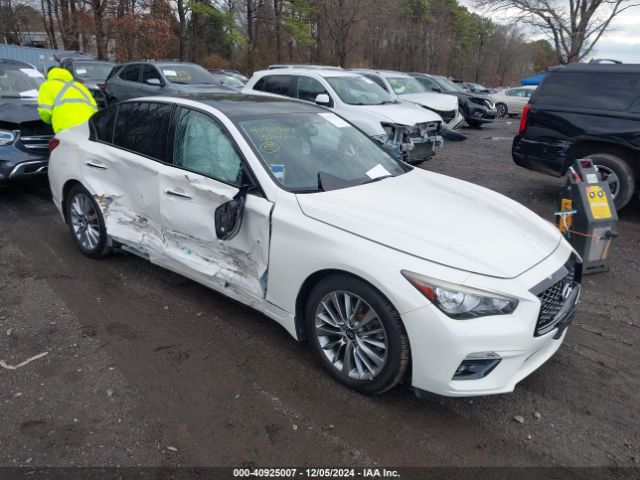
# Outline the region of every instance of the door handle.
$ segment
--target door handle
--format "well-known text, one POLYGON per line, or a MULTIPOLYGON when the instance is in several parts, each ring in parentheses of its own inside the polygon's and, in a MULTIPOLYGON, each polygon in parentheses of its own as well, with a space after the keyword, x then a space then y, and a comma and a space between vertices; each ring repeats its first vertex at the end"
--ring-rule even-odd
POLYGON ((109 168, 101 164, 94 163, 90 161, 88 161, 84 163, 86 166, 97 169, 106 170, 109 168))
POLYGON ((166 190, 165 193, 167 195, 181 198, 186 199, 191 199, 192 197, 183 193, 173 190, 166 190))

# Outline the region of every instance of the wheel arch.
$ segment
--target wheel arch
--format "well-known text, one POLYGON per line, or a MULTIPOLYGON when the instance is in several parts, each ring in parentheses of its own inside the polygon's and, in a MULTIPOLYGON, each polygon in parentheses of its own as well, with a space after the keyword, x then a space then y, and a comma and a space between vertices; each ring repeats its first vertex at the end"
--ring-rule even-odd
POLYGON ((68 223, 67 211, 66 204, 66 200, 68 195, 70 191, 75 185, 79 185, 84 186, 79 180, 75 179, 68 179, 64 184, 62 190, 61 206, 65 223, 68 223))
POLYGON ((628 163, 637 178, 640 170, 640 154, 632 149, 626 146, 606 141, 596 140, 581 140, 573 144, 567 153, 567 159, 563 169, 565 173, 574 160, 582 156, 595 153, 607 153, 618 156, 628 163))
POLYGON ((398 310, 392 301, 383 291, 370 281, 352 272, 345 270, 331 268, 317 271, 308 276, 302 284, 296 297, 295 306, 295 313, 294 317, 296 334, 299 341, 306 341, 306 331, 304 325, 304 312, 307 299, 311 291, 319 282, 328 277, 334 275, 343 275, 348 276, 363 282, 375 290, 387 300, 394 309, 398 310))

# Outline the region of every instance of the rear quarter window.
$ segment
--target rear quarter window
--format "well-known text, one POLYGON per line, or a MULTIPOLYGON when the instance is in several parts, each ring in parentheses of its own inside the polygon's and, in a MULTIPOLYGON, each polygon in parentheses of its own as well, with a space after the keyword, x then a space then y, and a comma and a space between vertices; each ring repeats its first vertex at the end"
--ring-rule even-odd
POLYGON ((95 114, 91 117, 90 123, 92 127, 90 140, 105 142, 106 143, 112 143, 113 139, 113 132, 118 106, 114 105, 103 110, 95 114))
POLYGON ((533 97, 533 102, 553 106, 579 108, 609 111, 613 110, 626 111, 640 95, 640 75, 632 73, 619 73, 559 72, 547 76, 533 97))

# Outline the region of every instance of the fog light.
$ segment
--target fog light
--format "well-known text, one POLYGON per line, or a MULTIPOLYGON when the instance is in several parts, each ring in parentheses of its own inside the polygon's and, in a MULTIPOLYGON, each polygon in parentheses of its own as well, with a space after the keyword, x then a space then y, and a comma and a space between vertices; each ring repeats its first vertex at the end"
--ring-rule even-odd
POLYGON ((456 370, 451 380, 472 380, 484 378, 492 372, 497 366, 501 362, 501 358, 496 354, 492 352, 487 352, 489 353, 481 355, 485 358, 478 358, 480 354, 471 354, 464 360, 462 362, 456 370))

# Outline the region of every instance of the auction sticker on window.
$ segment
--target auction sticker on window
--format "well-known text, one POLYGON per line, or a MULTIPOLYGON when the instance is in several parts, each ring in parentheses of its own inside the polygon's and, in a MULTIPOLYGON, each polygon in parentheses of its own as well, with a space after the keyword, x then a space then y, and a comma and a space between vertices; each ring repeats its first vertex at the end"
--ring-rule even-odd
POLYGON ((350 125, 345 121, 336 115, 332 113, 319 113, 318 115, 324 118, 334 125, 339 128, 349 127, 350 125))
POLYGON ((28 76, 34 78, 43 78, 43 76, 38 70, 31 68, 22 68, 19 70, 28 76))
POLYGON ((598 185, 588 186, 586 191, 587 195, 587 198, 593 219, 606 219, 611 218, 611 212, 605 191, 598 185))

